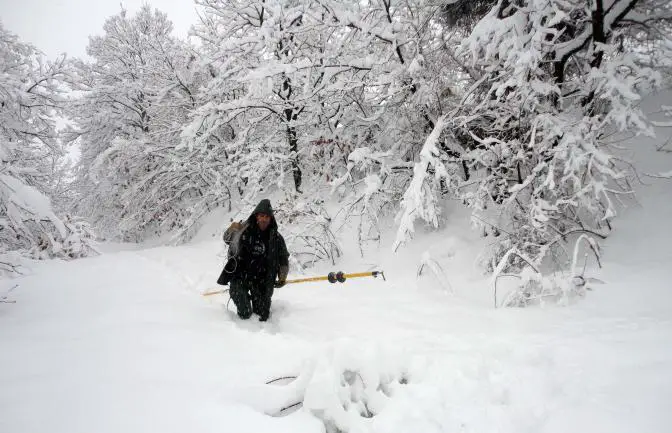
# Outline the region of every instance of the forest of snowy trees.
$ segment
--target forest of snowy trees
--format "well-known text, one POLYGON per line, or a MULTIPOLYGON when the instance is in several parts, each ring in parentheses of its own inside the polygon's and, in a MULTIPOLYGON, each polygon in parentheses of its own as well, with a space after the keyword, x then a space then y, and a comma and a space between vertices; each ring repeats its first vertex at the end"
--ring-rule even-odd
MULTIPOLYGON (((608 237, 621 200, 632 195, 637 169, 617 152, 623 138, 654 133, 639 105, 643 95, 672 84, 672 4, 666 0, 194 0, 201 16, 189 42, 175 37, 167 15, 146 5, 136 15, 123 11, 109 18, 97 36, 90 36, 87 59, 47 58, 0 26, 0 274, 21 272, 21 258, 74 258, 96 253, 92 239, 138 242, 168 233, 176 243, 190 240, 205 214, 273 192, 285 197, 276 207, 315 229, 321 240, 310 245, 327 258, 337 249, 323 200, 337 200, 359 227, 359 242, 375 240, 382 216, 396 217, 398 232, 392 249, 403 248, 419 224, 438 227, 445 221, 440 210, 449 201, 469 208, 475 229, 495 239, 484 263, 484 271, 519 275, 524 294, 546 286, 553 271, 564 270, 576 277, 576 243, 598 252, 600 240, 608 237), (73 166, 67 162, 67 149, 74 144, 82 153, 73 166)), ((551 280, 556 290, 569 290, 580 280, 551 280)))

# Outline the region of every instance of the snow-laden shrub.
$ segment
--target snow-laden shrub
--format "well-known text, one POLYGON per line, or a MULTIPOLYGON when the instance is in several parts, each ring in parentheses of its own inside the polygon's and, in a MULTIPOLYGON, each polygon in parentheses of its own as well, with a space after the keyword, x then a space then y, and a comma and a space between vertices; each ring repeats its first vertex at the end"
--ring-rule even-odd
POLYGON ((588 283, 603 283, 599 280, 586 275, 587 267, 589 260, 593 259, 600 265, 600 256, 599 245, 591 236, 582 234, 574 242, 574 249, 571 264, 567 270, 543 273, 533 264, 533 260, 514 248, 508 250, 494 269, 492 278, 494 293, 494 307, 502 306, 509 307, 524 307, 532 305, 542 305, 546 303, 554 303, 567 304, 578 298, 585 296, 587 290, 592 290, 588 283), (504 276, 515 277, 515 282, 509 289, 503 300, 499 300, 497 286, 499 278, 504 276), (514 274, 504 274, 503 272, 511 263, 515 263, 523 270, 514 274))
POLYGON ((284 223, 281 231, 291 252, 291 257, 300 268, 312 267, 316 262, 325 260, 335 264, 336 259, 342 255, 342 249, 332 230, 332 219, 325 208, 323 202, 318 200, 291 198, 278 202, 275 206, 276 218, 284 223))

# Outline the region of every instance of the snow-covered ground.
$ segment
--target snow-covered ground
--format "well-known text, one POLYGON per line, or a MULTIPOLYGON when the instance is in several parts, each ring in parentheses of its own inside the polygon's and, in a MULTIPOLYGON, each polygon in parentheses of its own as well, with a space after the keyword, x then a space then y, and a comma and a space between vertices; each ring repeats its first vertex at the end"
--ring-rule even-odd
MULTIPOLYGON (((388 249, 362 259, 351 254, 336 266, 321 266, 313 272, 385 269, 387 280, 364 278, 342 284, 310 283, 286 286, 275 293, 271 322, 239 322, 226 307, 227 296, 201 297, 202 292, 213 287, 222 262, 220 241, 202 234, 195 243, 186 246, 123 250, 69 263, 54 261, 38 264, 32 275, 1 283, 7 288, 19 284, 0 305, 0 432, 13 433, 285 432, 300 433, 326 431, 363 432, 606 432, 669 432, 672 424, 672 252, 671 245, 672 183, 661 179, 644 178, 651 185, 640 187, 639 205, 628 208, 616 221, 617 231, 606 241, 602 268, 594 274, 606 283, 594 286, 585 298, 568 306, 550 306, 521 309, 494 309, 490 283, 471 266, 483 241, 458 220, 439 233, 420 235, 416 242, 394 256, 388 249), (423 253, 440 263, 446 278, 440 279, 428 272, 416 275, 423 253), (271 379, 292 377, 267 384, 271 379)), ((641 162, 644 173, 662 173, 672 169, 672 153, 652 153, 653 141, 638 139, 639 147, 633 157, 641 162)))

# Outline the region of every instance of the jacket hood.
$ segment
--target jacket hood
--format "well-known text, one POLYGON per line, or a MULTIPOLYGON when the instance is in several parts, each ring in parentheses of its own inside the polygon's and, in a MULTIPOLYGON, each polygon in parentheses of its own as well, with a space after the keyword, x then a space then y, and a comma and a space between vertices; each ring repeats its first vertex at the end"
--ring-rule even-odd
POLYGON ((272 217, 274 217, 273 211, 270 200, 268 199, 262 199, 258 204, 252 213, 253 216, 259 213, 264 213, 272 217))
POLYGON ((269 228, 276 228, 277 230, 277 225, 271 203, 269 199, 262 199, 257 205, 251 214, 248 218, 248 222, 256 227, 256 214, 261 213, 267 214, 267 215, 271 216, 271 222, 269 228))

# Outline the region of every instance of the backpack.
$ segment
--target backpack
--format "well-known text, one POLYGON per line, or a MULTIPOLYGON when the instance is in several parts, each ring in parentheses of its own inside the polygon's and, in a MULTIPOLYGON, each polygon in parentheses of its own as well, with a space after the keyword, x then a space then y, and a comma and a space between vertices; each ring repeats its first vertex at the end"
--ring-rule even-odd
POLYGON ((233 221, 230 226, 226 230, 223 235, 223 240, 228 246, 227 261, 217 281, 218 284, 223 285, 227 285, 235 277, 237 269, 237 258, 240 246, 240 239, 244 231, 249 226, 249 222, 240 220, 242 221, 233 221))
POLYGON ((232 222, 230 226, 226 230, 223 235, 223 240, 228 246, 228 252, 227 256, 229 259, 238 255, 240 244, 240 239, 243 233, 247 228, 249 226, 249 222, 244 220, 232 222))

